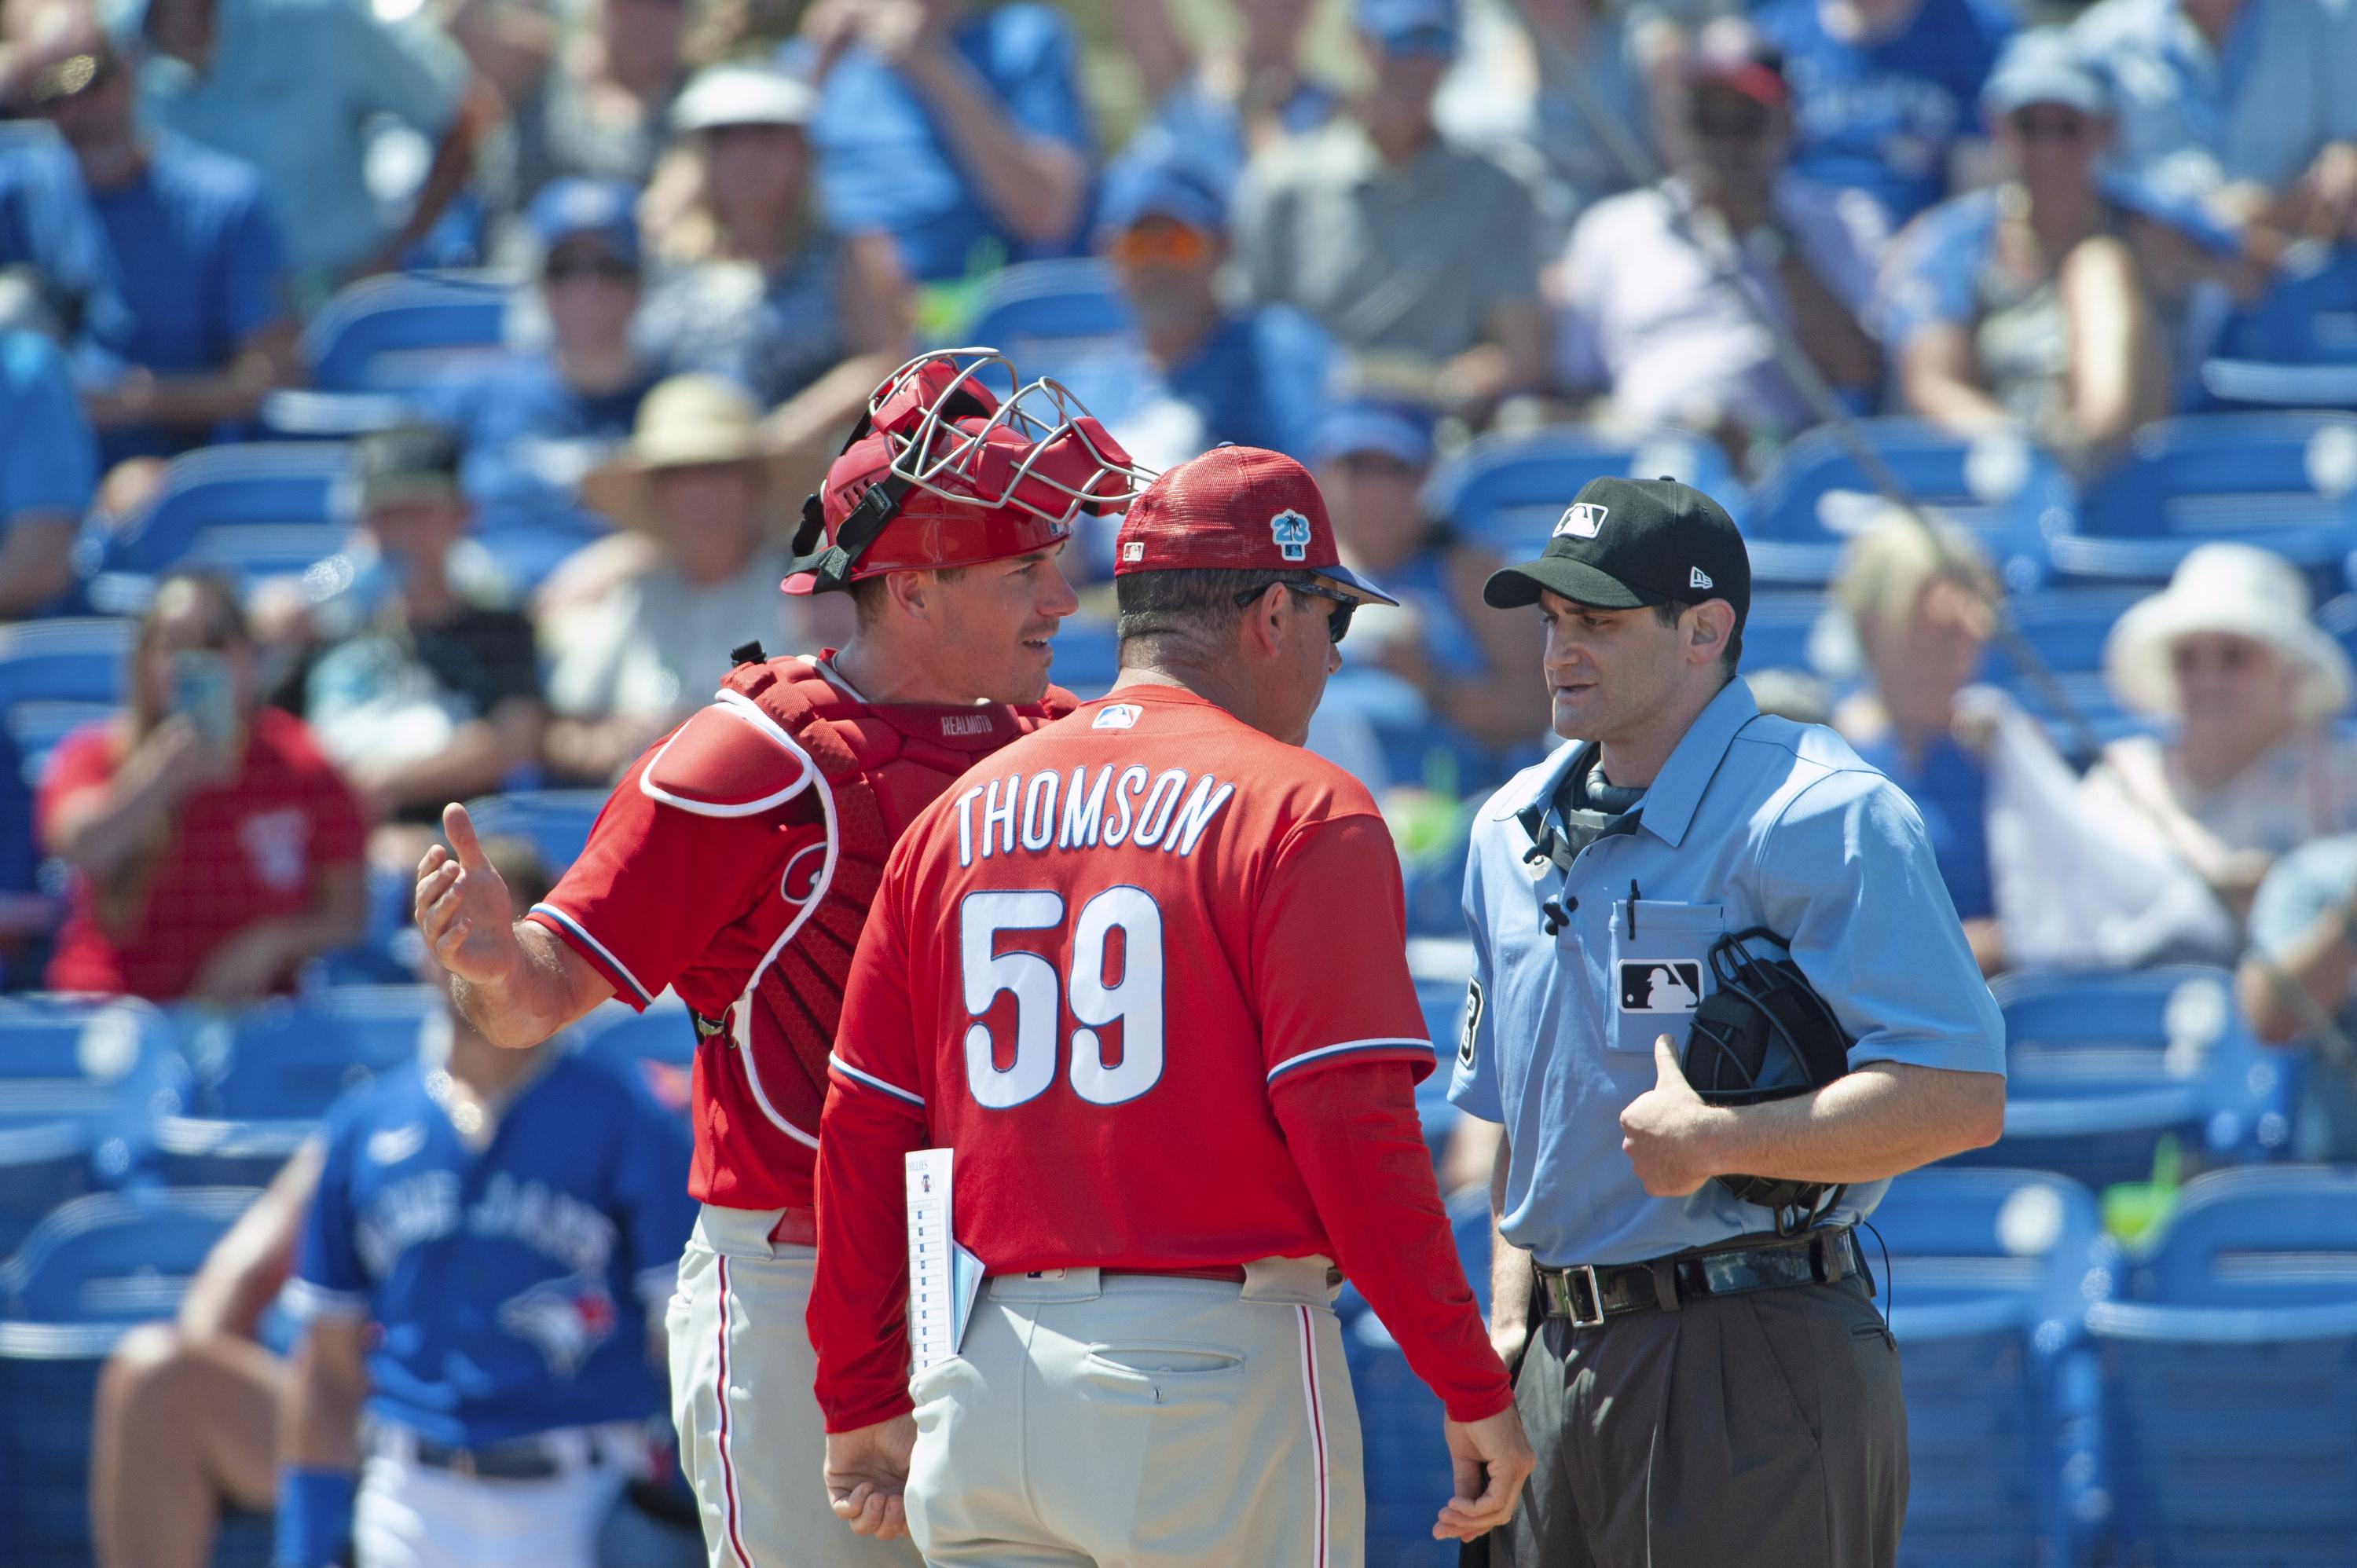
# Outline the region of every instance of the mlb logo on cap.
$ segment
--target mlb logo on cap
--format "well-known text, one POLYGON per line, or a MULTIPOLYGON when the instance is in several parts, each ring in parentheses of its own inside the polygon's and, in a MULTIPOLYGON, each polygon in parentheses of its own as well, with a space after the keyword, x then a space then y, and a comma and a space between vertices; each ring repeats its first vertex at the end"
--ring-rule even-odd
POLYGON ((1323 498, 1309 473, 1296 460, 1278 452, 1224 445, 1165 472, 1130 506, 1117 535, 1115 577, 1146 571, 1190 570, 1266 571, 1273 576, 1307 572, 1329 580, 1366 600, 1386 604, 1398 602, 1341 564, 1323 498))
POLYGON ((1576 501, 1569 506, 1553 531, 1552 536, 1568 535, 1580 538, 1595 538, 1609 515, 1609 508, 1592 503, 1576 501))

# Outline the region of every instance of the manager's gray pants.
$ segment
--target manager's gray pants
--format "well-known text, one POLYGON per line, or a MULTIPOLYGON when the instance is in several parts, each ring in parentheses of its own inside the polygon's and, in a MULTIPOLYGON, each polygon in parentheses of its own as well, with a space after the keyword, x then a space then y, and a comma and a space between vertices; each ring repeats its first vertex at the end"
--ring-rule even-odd
POLYGON ((1910 1481, 1898 1353, 1861 1280, 1854 1274, 1834 1284, 1795 1286, 1684 1301, 1676 1312, 1637 1311, 1588 1328, 1555 1316, 1534 1330, 1516 1379, 1516 1403, 1539 1460, 1512 1520, 1492 1541, 1492 1564, 1535 1568, 1889 1568, 1895 1559, 1910 1481))

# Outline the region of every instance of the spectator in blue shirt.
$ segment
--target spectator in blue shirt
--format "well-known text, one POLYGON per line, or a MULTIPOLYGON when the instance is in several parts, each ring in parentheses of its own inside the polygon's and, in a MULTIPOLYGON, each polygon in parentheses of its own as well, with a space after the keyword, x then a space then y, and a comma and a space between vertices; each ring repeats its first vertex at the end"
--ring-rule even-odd
MULTIPOLYGON (((2252 1030, 2266 1044, 2289 1045, 2308 1039, 2309 1023, 2281 988, 2296 985, 2345 1036, 2357 1036, 2357 834, 2340 834, 2304 844, 2276 861, 2259 886, 2247 924, 2253 950, 2237 972, 2237 992, 2252 1030)), ((2310 1059, 2300 1078, 2301 1096, 2289 1155, 2310 1163, 2357 1161, 2357 1083, 2350 1067, 2319 1055, 2310 1059)))
POLYGON ((2089 59, 2100 61, 2117 88, 2117 166, 2173 196, 2208 200, 2226 220, 2252 226, 2244 237, 2253 254, 2270 263, 2291 240, 2347 235, 2357 214, 2357 30, 2344 6, 2329 0, 2104 0, 2083 12, 2072 30, 2089 59))
POLYGON ((805 16, 804 35, 816 52, 810 76, 823 88, 815 130, 822 185, 831 221, 843 233, 887 231, 897 239, 910 276, 926 285, 964 279, 1010 260, 1071 254, 1081 240, 1091 167, 1091 140, 1078 81, 1078 42, 1071 24, 1051 5, 1026 3, 982 7, 963 0, 820 0, 805 16))
POLYGON ((611 182, 560 180, 544 188, 527 215, 540 251, 539 294, 550 330, 546 348, 510 355, 498 368, 428 403, 423 413, 457 431, 465 451, 461 482, 478 511, 478 532, 515 591, 530 590, 572 551, 606 532, 608 524, 581 507, 575 494, 580 480, 629 436, 641 399, 661 375, 632 339, 642 292, 640 245, 630 188, 611 182))
POLYGON ((1526 674, 1541 650, 1533 620, 1485 613, 1481 586, 1501 564, 1491 553, 1426 513, 1422 498, 1434 456, 1434 415, 1429 408, 1398 400, 1362 394, 1338 403, 1319 424, 1309 456, 1331 516, 1342 561, 1398 597, 1399 607, 1364 606, 1352 626, 1355 657, 1410 685, 1422 701, 1426 741, 1457 753, 1461 790, 1502 779, 1508 757, 1530 747, 1515 765, 1534 760, 1549 718, 1545 686, 1526 674))
POLYGON ((0 622, 30 617, 54 607, 72 585, 71 551, 81 519, 91 501, 96 481, 96 446, 90 425, 78 405, 62 357, 49 341, 30 332, 0 333, 0 622))
POLYGON ((1310 318, 1286 306, 1233 308, 1222 297, 1217 280, 1226 254, 1225 203, 1213 177, 1181 164, 1125 158, 1109 171, 1100 219, 1100 242, 1137 319, 1140 339, 1164 399, 1182 406, 1193 418, 1181 457, 1222 443, 1265 447, 1306 458, 1332 352, 1323 332, 1310 318))
POLYGON ((1252 0, 1234 5, 1239 32, 1232 44, 1194 47, 1173 16, 1170 0, 1116 0, 1112 9, 1122 43, 1136 69, 1149 113, 1126 150, 1157 158, 1181 157, 1211 177, 1226 200, 1254 153, 1270 143, 1325 125, 1342 104, 1338 90, 1303 72, 1300 62, 1302 39, 1316 7, 1313 0, 1252 0))
POLYGON ((1447 140, 1432 118, 1435 95, 1459 48, 1457 0, 1356 0, 1353 12, 1372 85, 1347 114, 1310 134, 1274 145, 1253 161, 1236 198, 1238 248, 1250 288, 1262 302, 1287 302, 1311 314, 1353 355, 1383 357, 1428 378, 1433 394, 1475 424, 1485 422, 1505 397, 1535 389, 1544 381, 1546 348, 1535 209, 1525 187, 1494 162, 1447 140))
POLYGON ((735 380, 776 415, 786 445, 812 449, 821 471, 879 382, 907 357, 912 302, 894 242, 884 233, 841 236, 820 220, 811 185, 813 152, 807 131, 816 100, 807 83, 771 66, 730 62, 699 73, 680 98, 673 119, 691 155, 700 198, 653 239, 673 269, 650 294, 645 311, 646 335, 663 349, 677 369, 710 371, 735 380))
POLYGON ((124 0, 119 35, 135 38, 140 108, 145 122, 252 164, 261 171, 283 225, 301 308, 309 309, 350 277, 390 270, 404 248, 428 232, 468 178, 479 137, 497 115, 490 93, 470 91, 465 61, 438 29, 420 16, 393 25, 354 0, 124 0), (365 170, 367 150, 380 116, 405 124, 435 145, 434 157, 404 222, 388 233, 365 170))
POLYGON ((1863 189, 1879 201, 1893 231, 1954 188, 1977 184, 1970 166, 1978 95, 2017 22, 2003 0, 1771 0, 1754 15, 1760 31, 1783 52, 1795 111, 1794 171, 1823 185, 1863 189))
POLYGON ((212 439, 233 438, 270 390, 296 379, 296 331, 282 297, 284 253, 261 177, 252 166, 176 137, 148 138, 135 125, 134 81, 102 32, 70 5, 43 12, 31 44, 25 99, 57 128, 72 171, 59 177, 78 186, 99 226, 113 282, 128 315, 121 331, 85 334, 84 373, 88 407, 108 467, 132 456, 166 456, 212 439))
POLYGON ((1999 585, 1974 541, 1948 525, 1935 523, 1936 533, 1902 516, 1882 516, 1870 522, 1849 544, 1832 591, 1835 602, 1852 627, 1867 683, 1838 706, 1832 722, 1862 758, 1902 789, 1921 814, 1939 871, 1983 974, 1996 973, 2005 963, 1986 824, 1988 770, 1986 726, 1960 717, 1958 698, 1977 671, 1991 632, 1999 585))
POLYGON ((2098 166, 2111 137, 2111 101, 2104 80, 2059 31, 2018 38, 1984 94, 1990 127, 2008 180, 1996 188, 1956 198, 1929 211, 1896 243, 1881 286, 1880 327, 1907 409, 1963 435, 2016 424, 2083 471, 2099 467, 2138 426, 2169 412, 2170 331, 2182 328, 2187 294, 2201 277, 2222 275, 2238 243, 2193 201, 2170 201, 2132 179, 2098 177, 2098 166))

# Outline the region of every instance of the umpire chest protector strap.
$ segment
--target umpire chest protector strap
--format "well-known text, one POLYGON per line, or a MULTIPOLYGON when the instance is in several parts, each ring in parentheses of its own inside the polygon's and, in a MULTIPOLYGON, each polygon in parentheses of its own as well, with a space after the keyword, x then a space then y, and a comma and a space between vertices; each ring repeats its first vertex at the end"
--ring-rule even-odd
POLYGON ((791 916, 736 1007, 735 1036, 756 1063, 768 1105, 794 1128, 815 1129, 850 961, 891 848, 914 818, 984 757, 1076 706, 1070 693, 1051 687, 1041 703, 1028 706, 866 703, 821 672, 812 659, 787 657, 736 666, 714 703, 693 716, 647 765, 640 789, 662 803, 696 814, 726 817, 775 813, 783 821, 822 822, 826 842, 791 863, 777 894, 791 916), (796 1070, 782 1072, 773 1045, 784 1045, 796 1070))

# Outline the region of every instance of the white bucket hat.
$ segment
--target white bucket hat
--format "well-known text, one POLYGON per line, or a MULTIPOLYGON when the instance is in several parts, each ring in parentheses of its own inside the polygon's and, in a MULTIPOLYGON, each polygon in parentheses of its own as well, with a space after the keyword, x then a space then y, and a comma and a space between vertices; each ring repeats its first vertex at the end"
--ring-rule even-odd
POLYGON ((2311 622, 2309 590, 2298 570, 2282 557, 2254 546, 2221 542, 2199 546, 2181 560, 2167 589, 2133 606, 2115 626, 2106 641, 2104 661, 2106 678, 2124 705, 2143 713, 2174 716, 2179 704, 2169 653, 2175 642, 2187 636, 2219 632, 2242 637, 2269 648, 2298 674, 2294 703, 2296 717, 2305 723, 2340 713, 2350 703, 2352 687, 2352 663, 2339 644, 2311 622))
POLYGON ((816 94, 805 81, 781 71, 757 64, 726 63, 705 68, 689 81, 673 107, 672 126, 678 133, 688 134, 730 125, 770 125, 801 128, 808 125, 816 111, 816 94))

